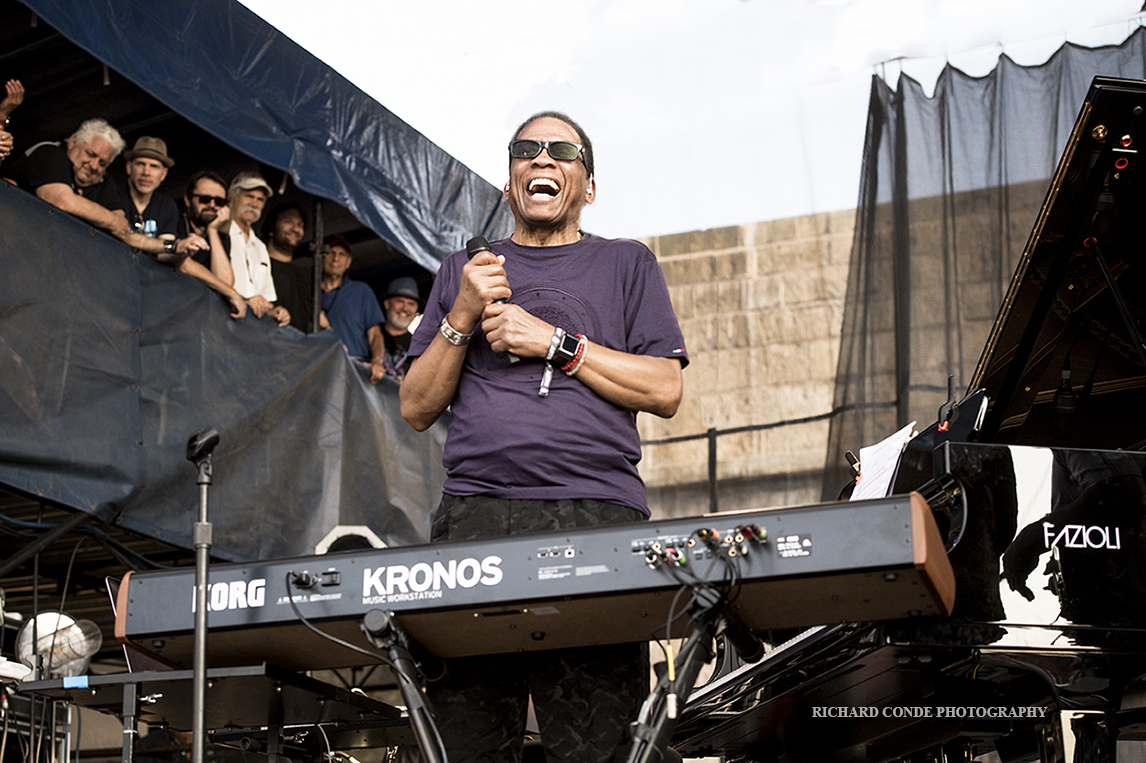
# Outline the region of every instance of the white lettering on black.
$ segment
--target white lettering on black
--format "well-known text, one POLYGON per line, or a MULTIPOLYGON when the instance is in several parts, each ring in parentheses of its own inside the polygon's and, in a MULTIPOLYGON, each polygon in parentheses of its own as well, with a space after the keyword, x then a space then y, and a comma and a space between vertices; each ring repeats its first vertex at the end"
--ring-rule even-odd
MULTIPOLYGON (((477 585, 494 586, 502 582, 504 574, 500 566, 503 560, 497 556, 489 556, 482 559, 468 558, 457 560, 426 562, 419 562, 410 567, 399 565, 364 569, 362 595, 364 604, 370 604, 440 597, 443 590, 453 590, 457 588, 471 588, 477 585)), ((247 591, 247 600, 249 605, 251 593, 247 591)))
MULTIPOLYGON (((265 603, 266 579, 257 579, 247 582, 241 580, 226 582, 218 582, 208 586, 208 611, 221 611, 262 607, 265 603)), ((192 590, 192 601, 191 608, 193 614, 196 610, 196 599, 194 586, 192 590)))
POLYGON ((1087 526, 1076 524, 1062 525, 1060 530, 1055 532, 1056 524, 1049 522, 1043 522, 1045 548, 1049 549, 1056 546, 1069 549, 1097 549, 1120 550, 1120 527, 1092 526, 1087 526))

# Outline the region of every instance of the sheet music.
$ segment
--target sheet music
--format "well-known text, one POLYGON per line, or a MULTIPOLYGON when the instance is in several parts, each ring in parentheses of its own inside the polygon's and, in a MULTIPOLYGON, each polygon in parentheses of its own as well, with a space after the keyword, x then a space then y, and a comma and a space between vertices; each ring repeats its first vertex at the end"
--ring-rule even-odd
POLYGON ((885 497, 889 491, 899 458, 905 446, 915 435, 916 422, 913 421, 889 437, 874 445, 860 448, 860 461, 861 477, 853 492, 850 501, 885 497))

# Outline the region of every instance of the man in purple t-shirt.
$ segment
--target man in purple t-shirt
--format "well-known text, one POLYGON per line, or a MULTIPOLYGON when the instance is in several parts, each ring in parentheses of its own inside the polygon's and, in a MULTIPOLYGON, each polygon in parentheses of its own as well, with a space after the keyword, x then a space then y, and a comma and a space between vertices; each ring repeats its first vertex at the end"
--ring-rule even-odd
MULTIPOLYGON (((648 517, 645 490, 635 467, 641 455, 635 417, 639 410, 670 418, 679 406, 687 357, 661 270, 649 249, 634 241, 604 239, 580 232, 580 213, 595 196, 592 145, 583 130, 563 113, 543 112, 523 123, 510 145, 510 177, 504 192, 516 220, 513 235, 468 259, 461 251, 444 260, 408 354, 415 358, 401 388, 402 417, 416 429, 425 430, 450 406, 452 417, 444 455, 447 477, 432 529, 432 540, 456 540, 636 521, 648 517)), ((450 761, 520 759, 527 698, 532 696, 547 760, 623 761, 629 746, 629 727, 648 691, 647 657, 643 643, 450 660, 446 678, 428 686, 450 761)))

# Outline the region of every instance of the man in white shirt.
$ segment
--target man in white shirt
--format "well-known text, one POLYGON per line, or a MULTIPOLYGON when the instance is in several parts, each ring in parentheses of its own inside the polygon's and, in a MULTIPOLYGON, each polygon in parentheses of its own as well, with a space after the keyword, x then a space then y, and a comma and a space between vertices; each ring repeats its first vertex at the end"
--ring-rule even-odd
POLYGON ((281 326, 289 325, 290 315, 286 308, 275 304, 277 298, 271 271, 270 258, 265 244, 254 234, 253 225, 261 216, 266 202, 274 192, 259 174, 245 171, 233 179, 227 192, 228 204, 208 226, 207 231, 213 255, 218 256, 218 252, 228 252, 234 278, 234 287, 257 317, 269 314, 281 326))

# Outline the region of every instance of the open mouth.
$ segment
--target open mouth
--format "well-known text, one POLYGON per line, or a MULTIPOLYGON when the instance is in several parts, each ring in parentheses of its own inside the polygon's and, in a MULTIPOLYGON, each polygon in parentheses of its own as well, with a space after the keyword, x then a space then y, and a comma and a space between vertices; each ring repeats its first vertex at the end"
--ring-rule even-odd
POLYGON ((537 178, 529 182, 527 189, 528 193, 532 196, 536 196, 540 195, 553 197, 557 195, 559 191, 559 186, 555 181, 549 178, 537 178))

